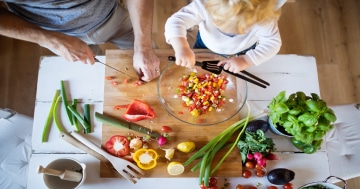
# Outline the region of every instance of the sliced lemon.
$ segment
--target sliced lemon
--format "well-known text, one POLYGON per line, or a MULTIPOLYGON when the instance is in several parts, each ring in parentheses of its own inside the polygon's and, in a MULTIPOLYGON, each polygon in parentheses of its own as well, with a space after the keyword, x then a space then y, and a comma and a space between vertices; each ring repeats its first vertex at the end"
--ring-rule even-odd
POLYGON ((168 164, 167 169, 169 175, 179 175, 183 173, 185 169, 183 165, 179 162, 172 162, 168 164))

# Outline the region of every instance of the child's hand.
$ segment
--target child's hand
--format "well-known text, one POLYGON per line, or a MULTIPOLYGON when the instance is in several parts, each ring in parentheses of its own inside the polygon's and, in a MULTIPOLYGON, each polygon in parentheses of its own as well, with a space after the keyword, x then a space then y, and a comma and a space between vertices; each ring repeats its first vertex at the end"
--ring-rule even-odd
POLYGON ((223 69, 227 70, 234 73, 238 73, 243 70, 244 70, 249 67, 253 65, 252 63, 247 62, 243 54, 242 56, 234 57, 228 58, 230 59, 225 59, 221 61, 216 65, 221 66, 223 66, 223 69))
POLYGON ((176 62, 175 60, 176 65, 192 68, 195 66, 195 55, 191 48, 190 48, 186 38, 180 37, 177 37, 170 39, 170 43, 172 46, 175 52, 175 54, 176 62))
POLYGON ((177 65, 192 68, 195 66, 195 55, 193 51, 189 48, 183 48, 180 52, 176 51, 175 50, 176 64, 177 65))

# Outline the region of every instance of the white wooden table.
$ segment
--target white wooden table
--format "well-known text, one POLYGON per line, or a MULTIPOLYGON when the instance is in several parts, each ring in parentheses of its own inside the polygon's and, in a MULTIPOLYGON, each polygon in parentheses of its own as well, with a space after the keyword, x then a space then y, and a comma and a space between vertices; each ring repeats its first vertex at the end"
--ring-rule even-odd
MULTIPOLYGON (((38 80, 34 121, 32 140, 33 152, 29 165, 28 188, 33 189, 46 188, 41 175, 36 173, 37 167, 41 165, 45 166, 54 159, 62 157, 71 157, 87 164, 87 179, 81 188, 124 188, 128 189, 137 188, 178 189, 176 188, 199 189, 198 178, 143 178, 135 185, 122 178, 99 178, 100 164, 98 160, 60 139, 58 130, 52 125, 48 142, 42 144, 41 137, 45 121, 47 117, 55 91, 60 88, 60 80, 68 81, 67 89, 71 95, 71 99, 81 99, 81 103, 92 103, 92 112, 103 112, 104 85, 105 69, 104 65, 98 64, 91 66, 76 62, 76 63, 67 62, 59 57, 44 57, 41 59, 38 80)), ((265 89, 249 84, 248 99, 253 112, 265 109, 270 100, 281 91, 286 90, 287 94, 303 90, 306 94, 315 93, 320 94, 318 82, 316 62, 314 57, 291 55, 277 55, 266 63, 248 70, 250 72, 270 82, 271 86, 265 89)), ((292 145, 289 139, 272 134, 269 130, 266 134, 274 139, 279 160, 268 161, 267 169, 280 168, 288 168, 295 172, 295 178, 292 182, 295 189, 307 183, 323 180, 330 175, 327 155, 325 146, 315 153, 310 155, 298 152, 292 145)), ((231 183, 229 188, 234 189, 237 184, 252 185, 262 184, 259 188, 267 188, 270 184, 265 177, 259 178, 253 175, 250 179, 240 178, 226 178, 231 183)), ((100 145, 102 128, 100 123, 93 118, 94 133, 87 135, 93 141, 100 145)), ((68 131, 73 130, 66 116, 65 110, 61 109, 62 122, 68 131)), ((217 187, 221 188, 225 178, 219 178, 217 187)), ((246 105, 239 115, 245 115, 247 111, 246 105)), ((105 57, 101 56, 100 60, 105 61, 105 57)))

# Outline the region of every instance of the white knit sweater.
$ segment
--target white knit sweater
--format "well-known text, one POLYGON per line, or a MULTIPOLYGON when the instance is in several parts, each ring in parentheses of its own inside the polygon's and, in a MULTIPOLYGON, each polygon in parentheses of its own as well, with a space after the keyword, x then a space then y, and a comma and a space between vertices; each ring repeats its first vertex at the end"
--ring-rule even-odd
MULTIPOLYGON (((265 25, 256 25, 249 29, 249 31, 245 34, 230 36, 220 31, 213 23, 211 18, 204 5, 206 0, 195 0, 171 16, 167 21, 165 25, 165 38, 168 43, 171 38, 178 37, 186 37, 187 29, 192 27, 198 25, 202 41, 212 51, 219 54, 232 55, 242 51, 252 46, 253 44, 258 43, 255 49, 250 50, 246 52, 247 60, 251 60, 254 65, 259 65, 277 54, 281 46, 281 39, 276 20, 265 25)), ((280 8, 287 0, 278 0, 278 8, 280 8)))

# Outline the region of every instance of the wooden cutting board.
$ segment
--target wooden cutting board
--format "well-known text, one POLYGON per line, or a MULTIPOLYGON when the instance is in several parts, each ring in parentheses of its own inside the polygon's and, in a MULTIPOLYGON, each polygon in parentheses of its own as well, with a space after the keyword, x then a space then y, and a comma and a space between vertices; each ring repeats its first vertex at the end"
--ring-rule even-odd
MULTIPOLYGON (((133 50, 106 50, 106 64, 116 68, 128 74, 127 76, 108 67, 105 68, 105 76, 115 76, 114 80, 110 80, 104 79, 104 114, 120 118, 126 110, 113 110, 114 105, 123 105, 130 104, 133 99, 138 99, 143 101, 150 105, 156 113, 156 117, 153 119, 143 120, 136 123, 152 129, 161 133, 161 126, 166 125, 171 127, 173 131, 170 135, 170 139, 166 145, 161 148, 175 148, 178 143, 186 141, 193 141, 196 145, 196 151, 198 150, 226 128, 240 119, 239 115, 234 116, 232 119, 220 124, 209 126, 196 126, 184 123, 171 116, 162 106, 158 98, 157 89, 157 79, 140 86, 134 86, 133 84, 137 77, 132 65, 133 61, 133 50), (115 87, 112 84, 113 81, 119 82, 115 87), (128 83, 123 82, 128 79, 128 83), (134 76, 132 79, 130 76, 134 76)), ((216 172, 214 176, 225 177, 237 177, 242 175, 242 165, 239 151, 236 147, 226 160, 216 172)), ((169 162, 164 156, 165 152, 161 149, 153 142, 151 145, 159 154, 158 164, 154 169, 146 171, 145 177, 163 177, 175 177, 168 174, 166 169, 169 162)), ((104 124, 102 130, 102 144, 103 146, 110 137, 114 135, 135 136, 145 136, 130 130, 122 129, 104 124)), ((168 56, 174 54, 173 49, 158 49, 156 52, 161 62, 161 71, 169 63, 168 56)), ((196 160, 190 165, 185 167, 185 172, 177 177, 199 177, 199 171, 193 172, 189 170, 200 160, 196 160)), ((176 150, 174 157, 171 161, 177 161, 183 163, 194 153, 186 154, 176 150)), ((106 167, 100 163, 100 177, 115 177, 113 173, 106 167)), ((227 149, 219 152, 216 156, 214 162, 218 162, 223 156, 227 149)), ((213 55, 207 54, 204 58, 208 60, 210 58, 214 59, 213 55)))

